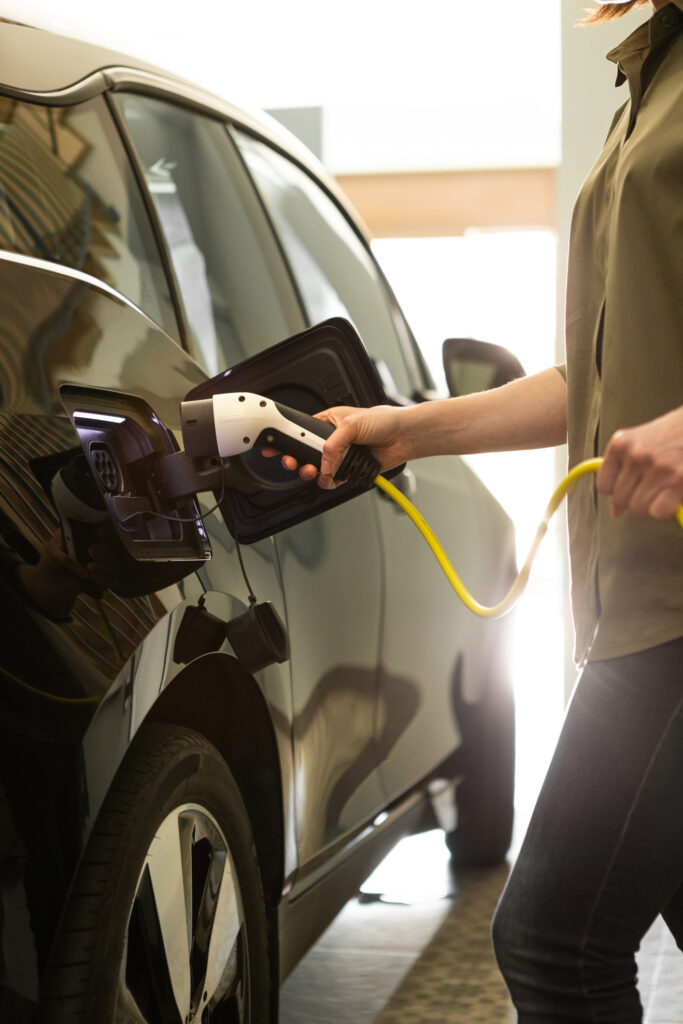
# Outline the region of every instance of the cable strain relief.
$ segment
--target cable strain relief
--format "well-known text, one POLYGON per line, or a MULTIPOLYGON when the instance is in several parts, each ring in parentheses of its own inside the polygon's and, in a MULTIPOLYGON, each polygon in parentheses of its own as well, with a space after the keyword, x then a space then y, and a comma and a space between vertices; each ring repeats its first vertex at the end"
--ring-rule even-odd
POLYGON ((355 445, 351 445, 340 465, 334 479, 348 482, 357 486, 368 487, 372 486, 374 480, 380 471, 380 464, 371 454, 368 448, 355 445))

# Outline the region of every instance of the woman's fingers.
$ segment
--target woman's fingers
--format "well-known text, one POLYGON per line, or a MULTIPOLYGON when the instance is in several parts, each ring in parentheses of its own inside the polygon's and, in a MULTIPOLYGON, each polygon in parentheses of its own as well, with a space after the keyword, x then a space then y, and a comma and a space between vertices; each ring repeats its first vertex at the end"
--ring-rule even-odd
POLYGON ((596 479, 596 486, 599 492, 609 497, 611 511, 616 517, 627 511, 636 516, 652 516, 658 519, 666 519, 673 516, 683 500, 683 447, 681 409, 640 426, 615 432, 605 449, 604 460, 596 479))
POLYGON ((299 474, 302 479, 307 480, 315 479, 318 474, 317 468, 311 464, 307 464, 300 467, 298 461, 292 455, 283 455, 279 450, 267 447, 261 448, 261 453, 265 458, 281 457, 281 463, 284 469, 293 472, 299 469, 299 474))
POLYGON ((405 432, 401 430, 402 419, 401 412, 406 412, 390 406, 375 406, 368 409, 352 407, 335 407, 319 412, 316 417, 333 425, 336 430, 325 440, 322 454, 320 473, 311 465, 299 466, 297 460, 268 447, 261 450, 266 457, 280 455, 284 467, 289 470, 298 469, 301 479, 312 480, 317 476, 320 487, 332 489, 342 482, 335 479, 347 449, 353 444, 369 447, 383 469, 389 469, 406 461, 405 444, 399 440, 405 432))

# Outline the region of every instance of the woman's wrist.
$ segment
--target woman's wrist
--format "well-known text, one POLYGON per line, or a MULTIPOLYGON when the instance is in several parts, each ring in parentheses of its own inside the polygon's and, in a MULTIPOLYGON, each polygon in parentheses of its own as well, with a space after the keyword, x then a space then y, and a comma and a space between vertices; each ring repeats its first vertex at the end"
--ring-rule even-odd
POLYGON ((445 454, 461 454, 457 440, 460 424, 459 407, 463 399, 443 399, 422 403, 402 410, 404 421, 401 425, 401 445, 406 451, 406 461, 419 458, 445 454))
POLYGON ((59 587, 47 585, 38 567, 23 563, 17 566, 15 570, 14 577, 16 588, 34 610, 55 622, 60 623, 71 621, 71 612, 80 588, 76 586, 70 586, 62 580, 59 587))

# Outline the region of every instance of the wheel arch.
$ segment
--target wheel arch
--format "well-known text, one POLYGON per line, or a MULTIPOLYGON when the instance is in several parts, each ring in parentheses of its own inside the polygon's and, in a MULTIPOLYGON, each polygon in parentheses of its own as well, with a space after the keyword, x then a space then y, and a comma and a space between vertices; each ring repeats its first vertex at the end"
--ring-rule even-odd
POLYGON ((255 679, 243 669, 236 659, 227 655, 212 655, 198 659, 177 676, 161 693, 146 716, 145 720, 185 726, 202 734, 217 748, 235 777, 250 819, 266 898, 271 907, 276 907, 281 897, 284 871, 284 818, 281 769, 273 723, 262 691, 255 679))

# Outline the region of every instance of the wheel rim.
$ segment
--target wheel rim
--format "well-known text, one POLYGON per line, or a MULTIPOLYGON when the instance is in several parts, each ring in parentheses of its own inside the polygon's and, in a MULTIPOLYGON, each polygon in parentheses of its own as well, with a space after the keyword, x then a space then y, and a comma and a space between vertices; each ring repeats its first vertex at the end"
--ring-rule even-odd
POLYGON ((239 884, 229 846, 214 816, 205 808, 191 803, 176 807, 161 823, 150 845, 141 872, 129 916, 117 992, 115 1024, 246 1024, 249 1018, 248 956, 244 913, 239 884))

